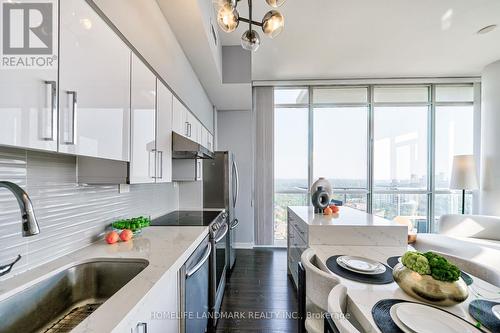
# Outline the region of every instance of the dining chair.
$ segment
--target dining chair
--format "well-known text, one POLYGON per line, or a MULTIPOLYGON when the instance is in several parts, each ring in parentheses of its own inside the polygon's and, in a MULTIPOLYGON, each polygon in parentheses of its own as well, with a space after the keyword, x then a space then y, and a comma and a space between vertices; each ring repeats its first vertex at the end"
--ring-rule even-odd
POLYGON ((333 274, 325 272, 318 267, 318 259, 314 250, 312 249, 308 249, 301 255, 301 261, 305 271, 306 279, 305 287, 306 293, 306 310, 307 314, 305 322, 305 327, 308 333, 323 333, 324 329, 324 315, 328 308, 328 296, 333 287, 339 284, 339 281, 333 274))
POLYGON ((333 324, 331 330, 334 333, 336 329, 340 333, 361 333, 348 319, 347 315, 347 289, 343 284, 339 284, 330 291, 328 298, 328 310, 329 318, 333 324))

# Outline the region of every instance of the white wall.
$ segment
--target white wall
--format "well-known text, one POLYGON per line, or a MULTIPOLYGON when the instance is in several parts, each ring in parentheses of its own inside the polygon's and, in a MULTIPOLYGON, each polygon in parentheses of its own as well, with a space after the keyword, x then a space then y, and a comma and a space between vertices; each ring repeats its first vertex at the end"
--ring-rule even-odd
POLYGON ((95 3, 150 64, 162 77, 182 100, 209 130, 213 132, 213 108, 212 104, 177 40, 168 23, 155 0, 94 0, 95 3))
POLYGON ((228 150, 232 151, 235 155, 235 159, 238 165, 240 181, 240 189, 238 202, 236 206, 236 216, 239 220, 240 224, 236 231, 235 243, 237 247, 251 247, 254 243, 254 222, 253 199, 253 173, 252 118, 252 114, 250 110, 243 111, 217 111, 217 123, 218 143, 217 150, 223 151, 228 150))
POLYGON ((482 174, 481 185, 481 194, 480 213, 487 215, 496 215, 500 216, 500 60, 489 65, 484 69, 482 77, 482 136, 481 159, 482 174))

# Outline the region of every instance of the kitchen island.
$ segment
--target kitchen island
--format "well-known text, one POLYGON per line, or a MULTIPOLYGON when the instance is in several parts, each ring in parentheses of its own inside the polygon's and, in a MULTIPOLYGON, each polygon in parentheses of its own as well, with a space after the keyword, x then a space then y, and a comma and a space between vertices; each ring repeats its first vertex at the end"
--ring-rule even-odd
POLYGON ((334 246, 343 248, 347 249, 352 246, 365 248, 371 250, 381 247, 387 248, 395 253, 403 253, 407 248, 407 240, 408 230, 407 226, 352 208, 344 206, 340 207, 339 213, 332 215, 314 214, 314 207, 306 206, 289 206, 288 211, 288 238, 287 242, 288 254, 288 270, 291 275, 296 286, 298 285, 298 279, 297 266, 303 251, 309 247, 334 246))

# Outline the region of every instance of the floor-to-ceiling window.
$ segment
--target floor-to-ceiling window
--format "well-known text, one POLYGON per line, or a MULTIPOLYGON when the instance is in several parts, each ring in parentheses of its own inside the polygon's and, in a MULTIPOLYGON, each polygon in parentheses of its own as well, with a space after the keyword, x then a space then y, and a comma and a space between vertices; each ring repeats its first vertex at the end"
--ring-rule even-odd
POLYGON ((313 146, 312 151, 312 179, 323 177, 331 182, 333 190, 333 198, 341 201, 346 205, 363 210, 367 210, 368 176, 368 111, 368 87, 338 87, 332 88, 318 87, 312 89, 313 146))
POLYGON ((427 208, 428 192, 428 148, 430 103, 429 96, 429 86, 416 86, 394 87, 374 87, 373 112, 374 151, 373 156, 374 173, 373 182, 373 213, 388 219, 406 219, 421 230, 425 230, 420 224, 426 225, 428 212, 427 208))
POLYGON ((308 101, 308 89, 281 89, 275 91, 274 139, 274 162, 275 191, 274 200, 274 240, 278 243, 287 239, 287 206, 300 205, 308 205, 309 201, 308 188, 308 162, 309 158, 308 137, 309 133, 308 124, 309 114, 308 101))
MULTIPOLYGON (((320 176, 329 179, 332 184, 335 199, 343 201, 345 205, 370 212, 389 219, 403 219, 411 222, 422 232, 431 231, 433 224, 442 214, 459 213, 461 209, 461 192, 449 188, 453 155, 474 154, 474 141, 480 136, 474 133, 474 88, 472 84, 430 84, 412 85, 320 86, 275 88, 275 241, 286 239, 286 205, 309 205, 309 185, 320 176)), ((473 194, 468 191, 466 199, 466 212, 472 212, 473 194)))

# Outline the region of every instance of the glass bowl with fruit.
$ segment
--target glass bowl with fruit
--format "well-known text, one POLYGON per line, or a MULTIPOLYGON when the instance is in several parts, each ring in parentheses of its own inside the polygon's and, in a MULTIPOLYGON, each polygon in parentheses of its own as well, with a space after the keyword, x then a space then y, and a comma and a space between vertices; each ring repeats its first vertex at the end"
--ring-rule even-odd
POLYGON ((461 273, 460 269, 445 258, 433 252, 428 252, 422 253, 414 251, 408 251, 401 257, 401 262, 396 265, 393 270, 393 276, 395 281, 403 291, 409 295, 419 300, 439 306, 450 306, 458 304, 464 301, 468 298, 468 290, 467 286, 461 277, 461 273))

